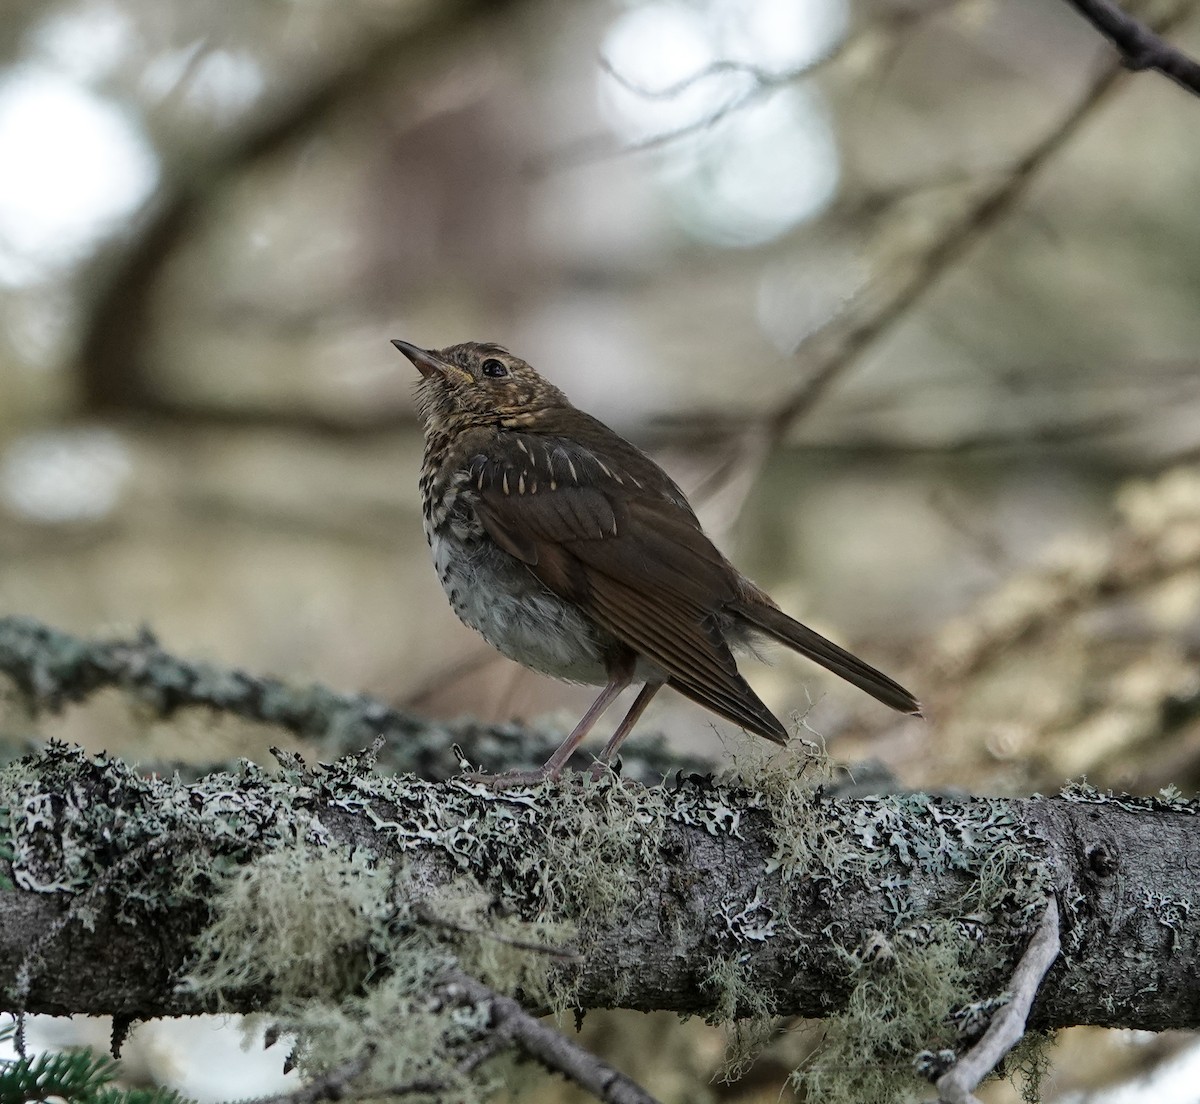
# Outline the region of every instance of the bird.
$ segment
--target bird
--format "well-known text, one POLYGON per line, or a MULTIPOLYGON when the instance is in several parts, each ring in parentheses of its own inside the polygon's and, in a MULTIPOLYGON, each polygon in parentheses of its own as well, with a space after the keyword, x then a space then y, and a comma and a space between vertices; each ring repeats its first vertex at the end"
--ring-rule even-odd
POLYGON ((598 696, 556 751, 538 770, 506 772, 497 778, 530 783, 559 777, 572 754, 618 695, 635 681, 642 687, 599 756, 594 771, 610 763, 658 690, 665 685, 727 720, 780 745, 789 733, 739 672, 734 653, 772 639, 806 656, 900 713, 920 716, 920 702, 900 684, 782 611, 764 591, 740 573, 708 538, 683 492, 658 464, 604 423, 572 405, 564 393, 522 359, 495 343, 468 342, 429 350, 395 338, 391 342, 419 371, 415 402, 425 432, 420 484, 424 531, 442 587, 458 617, 504 655, 533 670, 569 682, 602 686, 598 696))

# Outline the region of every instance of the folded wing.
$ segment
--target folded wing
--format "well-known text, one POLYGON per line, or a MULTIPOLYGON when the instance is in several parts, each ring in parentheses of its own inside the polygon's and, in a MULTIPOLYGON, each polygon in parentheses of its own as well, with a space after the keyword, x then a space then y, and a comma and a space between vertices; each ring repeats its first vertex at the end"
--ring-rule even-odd
POLYGON ((550 590, 581 607, 594 621, 661 670, 672 687, 729 720, 779 743, 786 741, 786 731, 740 674, 715 614, 738 600, 738 577, 704 533, 679 490, 653 463, 627 446, 633 459, 609 445, 602 461, 582 443, 534 434, 510 434, 503 453, 477 455, 470 470, 472 488, 479 495, 475 510, 492 539, 518 559, 550 590))

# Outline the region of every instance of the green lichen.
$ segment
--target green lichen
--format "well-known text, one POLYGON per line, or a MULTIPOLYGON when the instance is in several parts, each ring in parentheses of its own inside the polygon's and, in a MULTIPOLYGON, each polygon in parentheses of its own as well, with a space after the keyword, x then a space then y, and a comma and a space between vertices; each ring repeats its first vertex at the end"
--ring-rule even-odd
POLYGON ((1151 911, 1157 923, 1171 932, 1171 951, 1176 950, 1190 915, 1191 902, 1189 898, 1172 897, 1147 891, 1142 894, 1142 904, 1151 911))
POLYGON ((969 990, 973 970, 971 941, 950 921, 939 921, 917 929, 873 938, 855 953, 840 952, 853 985, 845 1009, 825 1020, 825 1043, 806 1064, 793 1072, 792 1085, 808 1099, 863 1104, 906 1104, 928 1098, 929 1088, 914 1076, 913 1060, 920 1051, 948 1048, 957 1039, 950 1017, 969 990))
POLYGON ((748 978, 748 953, 713 957, 705 965, 700 986, 713 997, 713 1010, 707 1018, 710 1023, 724 1026, 726 1031, 726 1049, 720 1079, 727 1083, 739 1080, 752 1065, 765 1046, 772 1040, 778 1029, 775 1001, 762 987, 754 984, 748 978))
POLYGON ((437 1085, 438 1100, 482 1100, 501 1083, 493 1071, 465 1073, 458 1067, 463 1054, 478 1043, 487 1025, 487 1010, 435 998, 448 970, 458 967, 504 992, 521 991, 529 1000, 548 999, 550 966, 559 950, 550 941, 568 935, 567 929, 489 915, 488 898, 461 880, 423 897, 402 870, 379 865, 370 857, 344 848, 299 846, 274 851, 223 878, 213 903, 213 920, 198 939, 199 959, 184 983, 201 999, 218 1007, 233 996, 261 989, 271 993, 271 1024, 294 1040, 292 1060, 304 1075, 317 1076, 369 1052, 369 1059, 354 1080, 356 1095, 419 1082, 437 1085))
MULTIPOLYGON (((828 954, 831 940, 845 973, 849 995, 842 1010, 824 1021, 825 1044, 793 1076, 793 1084, 813 1098, 832 1103, 895 1104, 928 1098, 928 1086, 916 1075, 914 1061, 922 1054, 927 1077, 938 1063, 952 1064, 955 1048, 984 1029, 998 1001, 974 989, 975 978, 994 974, 1000 964, 1012 960, 1016 937, 1044 907, 1050 879, 1038 845, 1002 802, 953 802, 918 793, 896 794, 845 801, 827 798, 799 771, 772 761, 751 780, 772 818, 774 849, 767 868, 820 901, 834 902, 845 889, 869 887, 881 903, 885 927, 852 952, 837 947, 835 931, 816 933, 824 943, 810 942, 807 954, 828 954), (915 884, 950 888, 939 901, 915 895, 915 884)), ((796 895, 783 894, 779 926, 794 925, 788 908, 796 895)))
MULTIPOLYGON (((124 765, 60 747, 0 781, 0 802, 11 811, 14 877, 22 888, 83 896, 105 873, 104 862, 186 840, 171 856, 170 877, 155 878, 149 860, 127 882, 123 914, 131 921, 182 896, 210 913, 190 982, 206 999, 247 989, 271 994, 273 1019, 295 1035, 301 1067, 311 1072, 335 1068, 378 1039, 365 1083, 383 1085, 430 1077, 429 1055, 471 1045, 470 1009, 438 1009, 428 999, 437 978, 453 965, 527 1004, 559 1011, 575 1004, 571 952, 595 929, 639 908, 646 871, 666 867, 686 902, 688 870, 661 852, 671 824, 689 825, 714 836, 740 836, 749 819, 770 819, 770 848, 757 871, 714 904, 717 920, 703 977, 715 1020, 730 1024, 729 1074, 738 1073, 774 1028, 774 1008, 756 971, 760 951, 785 935, 799 962, 832 955, 851 1003, 831 1024, 832 1054, 856 1052, 850 1065, 887 1071, 887 1085, 915 1084, 910 1065, 916 1052, 959 1040, 961 1026, 990 996, 971 991, 967 980, 1003 960, 1045 888, 1036 848, 1002 803, 954 802, 911 793, 850 801, 826 797, 820 785, 827 768, 810 751, 783 754, 744 773, 738 790, 708 781, 648 790, 607 775, 595 781, 576 777, 498 792, 465 776, 440 784, 371 775, 368 756, 310 770, 290 759, 280 775, 247 765, 185 787, 177 780, 141 778, 124 765), (878 913, 880 955, 832 950, 840 933, 811 924, 809 913, 836 913, 843 890, 864 890, 878 913), (343 840, 370 826, 370 854, 333 845, 333 818, 343 840)), ((819 1056, 803 1070, 837 1102, 831 1064, 819 1056)), ((440 1069, 449 1097, 468 1086, 454 1071, 440 1069)), ((674 925, 668 891, 658 918, 664 940, 674 925)), ((470 1090, 480 1098, 483 1083, 472 1074, 470 1090)))
POLYGON ((1133 812, 1157 811, 1178 813, 1195 816, 1200 815, 1200 797, 1185 798, 1175 786, 1167 786, 1154 795, 1135 795, 1103 791, 1082 779, 1068 782, 1059 793, 1059 797, 1063 800, 1078 804, 1102 804, 1133 812))
POLYGON ((362 987, 384 950, 377 942, 389 923, 392 911, 388 881, 365 855, 334 845, 321 850, 295 845, 266 853, 250 864, 227 872, 214 899, 211 921, 195 942, 199 960, 185 984, 210 1004, 222 1008, 233 995, 251 991, 269 991, 288 1002, 317 994, 331 1001, 362 987))

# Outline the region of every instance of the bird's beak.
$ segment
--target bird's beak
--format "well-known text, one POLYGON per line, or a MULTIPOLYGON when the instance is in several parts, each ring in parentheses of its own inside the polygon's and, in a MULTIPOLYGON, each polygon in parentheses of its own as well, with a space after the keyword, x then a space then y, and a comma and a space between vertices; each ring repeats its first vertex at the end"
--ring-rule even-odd
POLYGON ((392 344, 412 362, 424 377, 443 375, 448 366, 434 354, 410 343, 397 339, 392 339, 392 344))

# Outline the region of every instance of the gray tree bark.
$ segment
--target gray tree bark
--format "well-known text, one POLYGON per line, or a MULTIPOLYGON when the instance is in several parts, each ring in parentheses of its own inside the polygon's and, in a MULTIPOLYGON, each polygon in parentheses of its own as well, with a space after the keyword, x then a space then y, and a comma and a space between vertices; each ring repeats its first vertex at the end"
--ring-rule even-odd
MULTIPOLYGON (((610 779, 500 793, 459 778, 440 783, 374 776, 358 761, 270 776, 253 767, 188 783, 139 776, 124 764, 59 745, 6 770, 0 792, 10 829, 1 871, 13 884, 0 892, 0 981, 7 1009, 142 1018, 206 1011, 215 1001, 177 985, 196 955, 196 937, 211 919, 210 900, 225 871, 286 848, 345 846, 385 871, 397 906, 435 925, 462 928, 461 919, 439 917, 448 887, 471 883, 499 910, 532 921, 549 918, 575 926, 570 958, 554 966, 576 1005, 717 1014, 827 1015, 844 1005, 853 983, 847 964, 888 956, 944 922, 981 950, 975 990, 998 995, 1051 891, 1061 906, 1063 954, 1043 985, 1030 1024, 1045 1028, 1082 1023, 1158 1030, 1200 1026, 1197 926, 1189 914, 1200 858, 1195 804, 1178 800, 1113 798, 1077 788, 1061 797, 1018 800, 932 798, 920 794, 833 801, 775 775, 758 788, 727 789, 696 778, 655 790, 610 779), (714 963, 733 964, 736 977, 724 987, 713 982, 714 963)), ((222 1008, 247 1011, 271 1006, 270 985, 220 993, 222 1008)))
POLYGON ((499 791, 459 771, 458 741, 468 758, 495 768, 521 762, 522 740, 553 740, 515 727, 434 726, 375 701, 181 659, 144 634, 132 640, 84 641, 25 618, 0 618, 0 674, 32 714, 65 708, 113 686, 164 718, 182 709, 234 714, 313 738, 338 761, 314 768, 281 753, 276 774, 245 762, 189 782, 54 743, 0 773, 0 1009, 114 1015, 117 1036, 135 1020, 207 1011, 266 1011, 296 1042, 310 1100, 345 1092, 478 1099, 495 1056, 512 1048, 574 1080, 599 1100, 652 1101, 648 1093, 530 1012, 611 1007, 699 1014, 718 1022, 753 1021, 733 1033, 737 1056, 780 1017, 824 1017, 826 1048, 796 1076, 821 1099, 890 1099, 895 1079, 923 1075, 947 1101, 972 1101, 973 1085, 1025 1029, 1081 1024, 1159 1029, 1200 1026, 1196 925, 1189 912, 1200 852, 1196 804, 1171 794, 1131 799, 1072 785, 1058 797, 1012 800, 903 794, 846 798, 820 784, 821 762, 785 752, 726 786, 695 772, 658 783, 670 758, 661 747, 629 760, 632 777, 568 775, 561 782, 499 791))

